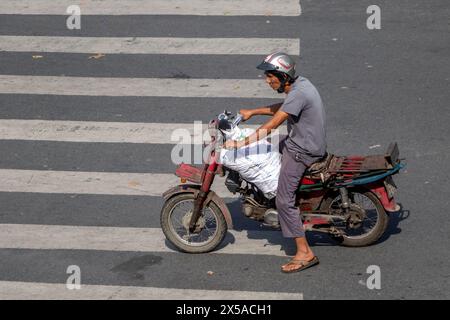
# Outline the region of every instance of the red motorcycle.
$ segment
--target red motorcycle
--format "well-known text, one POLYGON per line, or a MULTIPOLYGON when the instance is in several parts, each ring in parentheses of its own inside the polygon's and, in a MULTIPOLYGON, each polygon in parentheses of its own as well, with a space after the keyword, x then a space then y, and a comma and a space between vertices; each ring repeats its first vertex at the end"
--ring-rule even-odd
MULTIPOLYGON (((396 189, 392 176, 405 166, 399 158, 399 151, 397 143, 391 143, 385 154, 364 156, 338 156, 329 154, 322 160, 310 166, 299 183, 296 200, 305 230, 327 233, 341 245, 352 247, 367 246, 377 241, 387 229, 389 218, 388 213, 398 211, 400 207, 396 203, 394 196, 396 189)), ((242 119, 240 115, 234 116, 226 111, 209 123, 208 130, 211 138, 208 161, 200 168, 183 163, 176 169, 176 175, 180 177, 182 183, 164 192, 163 196, 165 200, 161 213, 161 227, 167 239, 181 251, 192 253, 205 253, 213 250, 223 241, 228 229, 232 227, 232 217, 225 203, 211 188, 216 175, 227 176, 225 184, 230 192, 240 194, 243 214, 247 217, 256 220, 276 229, 280 229, 275 198, 269 199, 253 184, 242 179, 238 173, 218 163, 218 158, 224 139, 223 130, 238 125, 242 119)))

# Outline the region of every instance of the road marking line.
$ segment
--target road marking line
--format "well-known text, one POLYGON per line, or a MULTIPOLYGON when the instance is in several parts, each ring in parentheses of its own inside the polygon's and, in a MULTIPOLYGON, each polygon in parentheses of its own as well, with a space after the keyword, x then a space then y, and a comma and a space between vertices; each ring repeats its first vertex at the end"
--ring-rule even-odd
MULTIPOLYGON (((0 192, 17 192, 81 194, 122 195, 161 196, 163 192, 174 186, 181 184, 179 178, 173 174, 139 173, 94 172, 31 170, 5 169, 0 169, 0 192)), ((224 184, 224 178, 216 176, 212 188, 219 196, 226 197, 233 197, 233 194, 228 191, 224 184)))
MULTIPOLYGON (((67 121, 45 120, 28 120, 0 119, 0 140, 25 140, 48 141, 77 142, 100 143, 140 143, 163 144, 200 144, 209 142, 210 138, 207 130, 208 125, 205 123, 197 127, 193 123, 189 124, 181 123, 145 123, 123 122, 67 121)), ((241 128, 247 128, 256 129, 261 125, 242 125, 241 128)), ((286 134, 286 126, 280 127, 280 133, 286 134)))
POLYGON ((154 0, 150 1, 146 0, 136 0, 132 1, 122 0, 84 0, 80 1, 68 0, 60 0, 56 2, 53 0, 42 0, 38 1, 32 0, 2 0, 0 3, 0 12, 3 14, 23 14, 60 15, 67 15, 66 11, 69 6, 74 5, 79 5, 81 9, 81 15, 193 15, 236 16, 299 16, 301 13, 301 8, 299 0, 216 0, 212 1, 206 0, 154 0))
MULTIPOLYGON (((91 250, 145 252, 177 252, 175 248, 168 244, 161 228, 137 228, 115 227, 72 226, 50 225, 6 224, 0 224, 0 248, 17 249, 62 250, 91 250)), ((282 236, 280 231, 258 231, 246 230, 240 231, 230 230, 225 239, 218 249, 210 254, 232 254, 286 256, 285 248, 294 249, 282 236)))
POLYGON ((216 54, 225 55, 265 55, 269 52, 282 51, 292 55, 299 55, 300 49, 300 39, 251 38, 182 38, 122 37, 118 38, 108 37, 70 37, 26 36, 0 36, 0 51, 23 52, 47 52, 70 53, 92 53, 115 54, 206 54, 214 55, 216 54))
POLYGON ((268 87, 264 80, 260 79, 251 80, 235 79, 184 79, 162 78, 127 78, 87 77, 41 76, 0 75, 0 94, 37 94, 60 95, 105 96, 142 96, 165 97, 223 97, 246 98, 280 98, 279 94, 268 87))
POLYGON ((98 285, 91 285, 81 284, 80 290, 68 290, 66 284, 30 282, 4 281, 0 281, 0 300, 69 300, 105 300, 103 299, 125 300, 129 299, 136 300, 184 300, 188 299, 197 300, 303 300, 303 293, 271 292, 242 291, 234 290, 213 290, 183 289, 148 287, 126 286, 98 285))

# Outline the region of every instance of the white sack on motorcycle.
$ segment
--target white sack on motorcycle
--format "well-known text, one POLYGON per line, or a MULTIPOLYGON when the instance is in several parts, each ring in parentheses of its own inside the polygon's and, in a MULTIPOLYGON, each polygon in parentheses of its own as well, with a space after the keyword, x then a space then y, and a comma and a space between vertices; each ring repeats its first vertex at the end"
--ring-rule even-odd
MULTIPOLYGON (((249 182, 254 184, 258 189, 262 191, 267 198, 270 199, 276 196, 277 187, 281 164, 281 155, 272 144, 265 139, 263 139, 247 146, 234 150, 222 149, 220 153, 219 162, 229 169, 239 172, 242 178, 249 182)), ((225 138, 239 141, 252 134, 255 130, 247 128, 243 129, 236 127, 228 131, 223 131, 225 138)))

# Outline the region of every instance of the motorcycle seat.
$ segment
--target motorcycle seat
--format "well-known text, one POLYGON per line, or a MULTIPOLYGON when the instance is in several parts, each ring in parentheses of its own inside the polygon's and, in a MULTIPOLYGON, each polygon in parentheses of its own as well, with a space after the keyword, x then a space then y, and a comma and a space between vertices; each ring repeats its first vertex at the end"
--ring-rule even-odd
POLYGON ((329 170, 332 165, 333 161, 335 158, 334 154, 326 153, 326 155, 321 159, 313 164, 305 170, 304 177, 313 180, 321 180, 323 183, 328 180, 331 176, 330 170, 329 170))

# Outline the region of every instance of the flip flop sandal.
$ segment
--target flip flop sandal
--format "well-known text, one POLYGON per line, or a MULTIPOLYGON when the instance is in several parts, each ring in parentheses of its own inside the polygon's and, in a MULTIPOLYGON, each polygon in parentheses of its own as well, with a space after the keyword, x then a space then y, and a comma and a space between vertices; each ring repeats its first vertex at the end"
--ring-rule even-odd
POLYGON ((308 261, 304 260, 300 260, 292 259, 284 266, 297 265, 301 267, 289 270, 285 270, 281 269, 282 272, 285 273, 292 273, 301 271, 311 267, 315 265, 319 264, 319 260, 317 256, 315 256, 312 260, 308 261))

